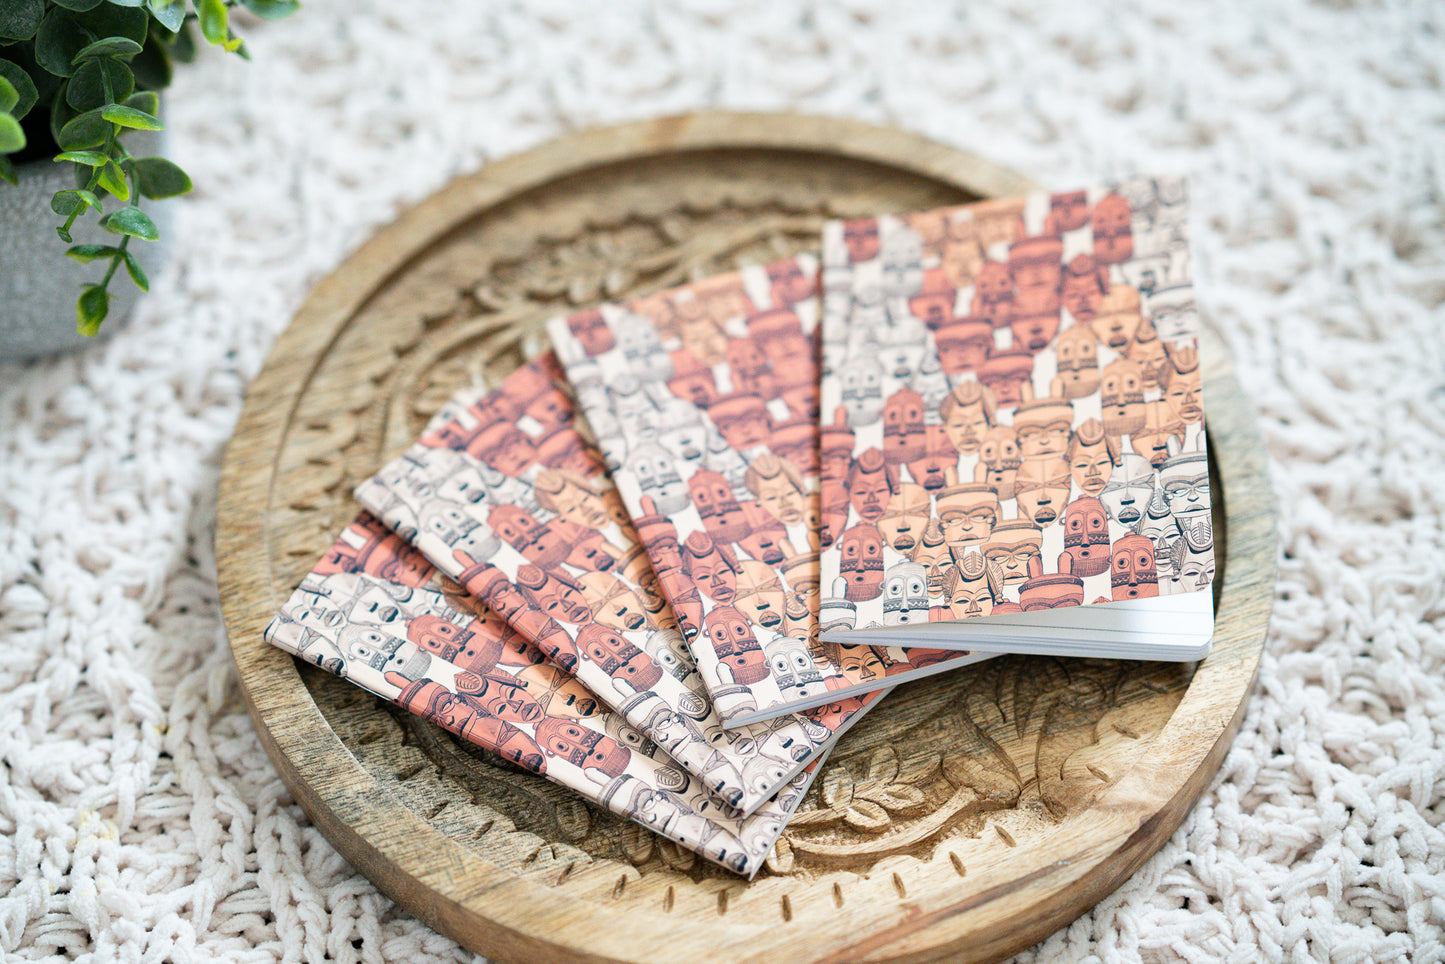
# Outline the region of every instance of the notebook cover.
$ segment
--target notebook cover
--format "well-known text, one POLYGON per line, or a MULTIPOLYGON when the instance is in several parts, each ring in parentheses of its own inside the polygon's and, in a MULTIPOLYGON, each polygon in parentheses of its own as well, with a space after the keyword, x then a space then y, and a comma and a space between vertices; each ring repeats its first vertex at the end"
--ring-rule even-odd
POLYGON ((817 770, 810 766, 747 818, 722 802, 573 677, 547 660, 539 649, 436 570, 423 557, 373 517, 364 514, 354 520, 281 609, 264 636, 274 644, 532 772, 541 775, 692 850, 714 863, 747 877, 754 876, 817 770))
MULTIPOLYGON (((753 266, 619 305, 607 305, 550 322, 549 333, 615 482, 689 642, 705 683, 730 720, 744 721, 864 693, 983 657, 880 645, 841 647, 819 641, 820 602, 825 623, 846 601, 820 599, 818 572, 819 537, 816 325, 818 308, 816 258, 804 255, 763 267, 753 266), (744 692, 755 709, 724 707, 725 700, 744 692)), ((846 726, 853 709, 830 713, 831 725, 846 726)))
POLYGON ((1184 184, 1178 180, 1134 180, 1122 184, 826 225, 824 236, 823 378, 821 382, 824 549, 821 578, 852 604, 851 624, 832 627, 834 638, 847 639, 847 629, 967 619, 1208 589, 1214 565, 1195 305, 1192 293, 1184 184))
MULTIPOLYGON (((750 813, 834 739, 839 729, 803 717, 785 716, 726 733, 657 583, 647 557, 592 444, 574 428, 572 402, 554 383, 563 376, 550 353, 519 368, 492 391, 464 390, 432 421, 419 441, 357 488, 357 498, 373 513, 583 683, 702 781, 720 800, 750 813)), ((718 693, 718 700, 730 708, 746 700, 747 693, 718 693)))

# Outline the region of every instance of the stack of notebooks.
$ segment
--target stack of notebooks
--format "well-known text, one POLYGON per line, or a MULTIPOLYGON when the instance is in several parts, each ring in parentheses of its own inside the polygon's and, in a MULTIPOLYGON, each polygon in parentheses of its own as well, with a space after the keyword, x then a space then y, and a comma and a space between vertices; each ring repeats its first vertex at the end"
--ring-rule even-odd
POLYGON ((356 489, 361 511, 285 604, 266 633, 269 641, 745 876, 755 875, 835 740, 893 687, 1007 652, 1181 660, 1202 658, 1212 635, 1213 539, 1184 186, 1176 180, 1137 180, 1111 186, 828 224, 817 254, 754 267, 620 304, 600 304, 547 325, 553 347, 491 389, 463 388, 407 450, 356 489))

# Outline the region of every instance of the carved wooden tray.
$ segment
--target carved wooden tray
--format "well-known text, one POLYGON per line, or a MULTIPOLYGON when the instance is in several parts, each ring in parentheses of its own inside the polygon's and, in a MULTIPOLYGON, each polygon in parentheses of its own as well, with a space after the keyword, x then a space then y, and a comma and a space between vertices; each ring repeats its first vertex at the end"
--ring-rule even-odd
POLYGON ((760 876, 748 884, 551 784, 494 759, 263 643, 262 628, 355 509, 350 488, 405 446, 453 388, 474 372, 505 373, 547 317, 572 306, 670 285, 735 264, 814 247, 824 218, 934 206, 1029 189, 1025 179, 919 137, 844 121, 773 115, 698 114, 587 132, 494 164, 453 184, 388 227, 319 285, 276 344, 252 389, 225 461, 217 536, 223 606, 242 687, 265 746, 302 807, 353 865, 414 915, 479 952, 503 960, 995 960, 1032 944, 1105 897, 1166 840, 1213 775, 1243 714, 1266 630, 1274 579, 1274 521, 1259 438, 1217 343, 1207 344, 1205 391, 1225 517, 1216 519, 1218 620, 1213 653, 1198 666, 1011 657, 901 688, 844 738, 760 876))

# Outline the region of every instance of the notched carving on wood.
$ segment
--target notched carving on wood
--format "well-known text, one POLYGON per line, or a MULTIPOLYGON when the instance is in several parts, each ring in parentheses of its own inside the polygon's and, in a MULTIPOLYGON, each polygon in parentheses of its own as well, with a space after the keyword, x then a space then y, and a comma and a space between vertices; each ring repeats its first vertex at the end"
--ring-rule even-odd
POLYGON ((1128 768, 1170 716, 1190 678, 1167 664, 1007 656, 910 688, 905 695, 923 715, 904 732, 873 732, 886 728, 866 717, 827 765, 767 863, 768 872, 786 874, 845 867, 859 873, 881 858, 904 853, 928 862, 944 852, 961 877, 965 866, 956 852, 939 850, 939 843, 959 834, 976 839, 988 815, 1021 814, 1010 830, 995 822, 994 846, 1015 847, 1021 826, 1030 834, 1044 833, 1069 814, 1085 807, 1110 780, 1099 777, 1092 755, 1115 727, 1128 725, 1147 732, 1128 746, 1108 744, 1106 758, 1115 769, 1128 768))

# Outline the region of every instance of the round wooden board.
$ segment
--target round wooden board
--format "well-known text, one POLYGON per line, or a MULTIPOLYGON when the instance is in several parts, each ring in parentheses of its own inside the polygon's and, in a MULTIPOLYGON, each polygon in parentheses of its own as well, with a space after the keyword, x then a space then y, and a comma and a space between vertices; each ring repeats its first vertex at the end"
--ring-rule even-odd
POLYGON ((748 884, 549 783, 502 763, 263 643, 266 622, 356 509, 349 490, 412 440, 426 417, 469 376, 493 378, 516 365, 546 318, 573 306, 660 288, 732 266, 814 247, 825 218, 935 206, 1029 190, 1027 180, 930 140, 847 121, 776 115, 700 113, 572 135, 458 180, 384 230, 318 286, 274 347, 254 385, 226 456, 216 530, 223 606, 242 688, 267 751, 306 812, 356 868, 423 922, 498 960, 997 960, 1036 942, 1111 892, 1169 837, 1216 770, 1245 709, 1266 632, 1274 582, 1275 526, 1260 442, 1217 342, 1207 341, 1205 384, 1217 486, 1217 629, 1212 655, 1198 665, 1006 657, 899 689, 843 739, 759 878, 748 884))

